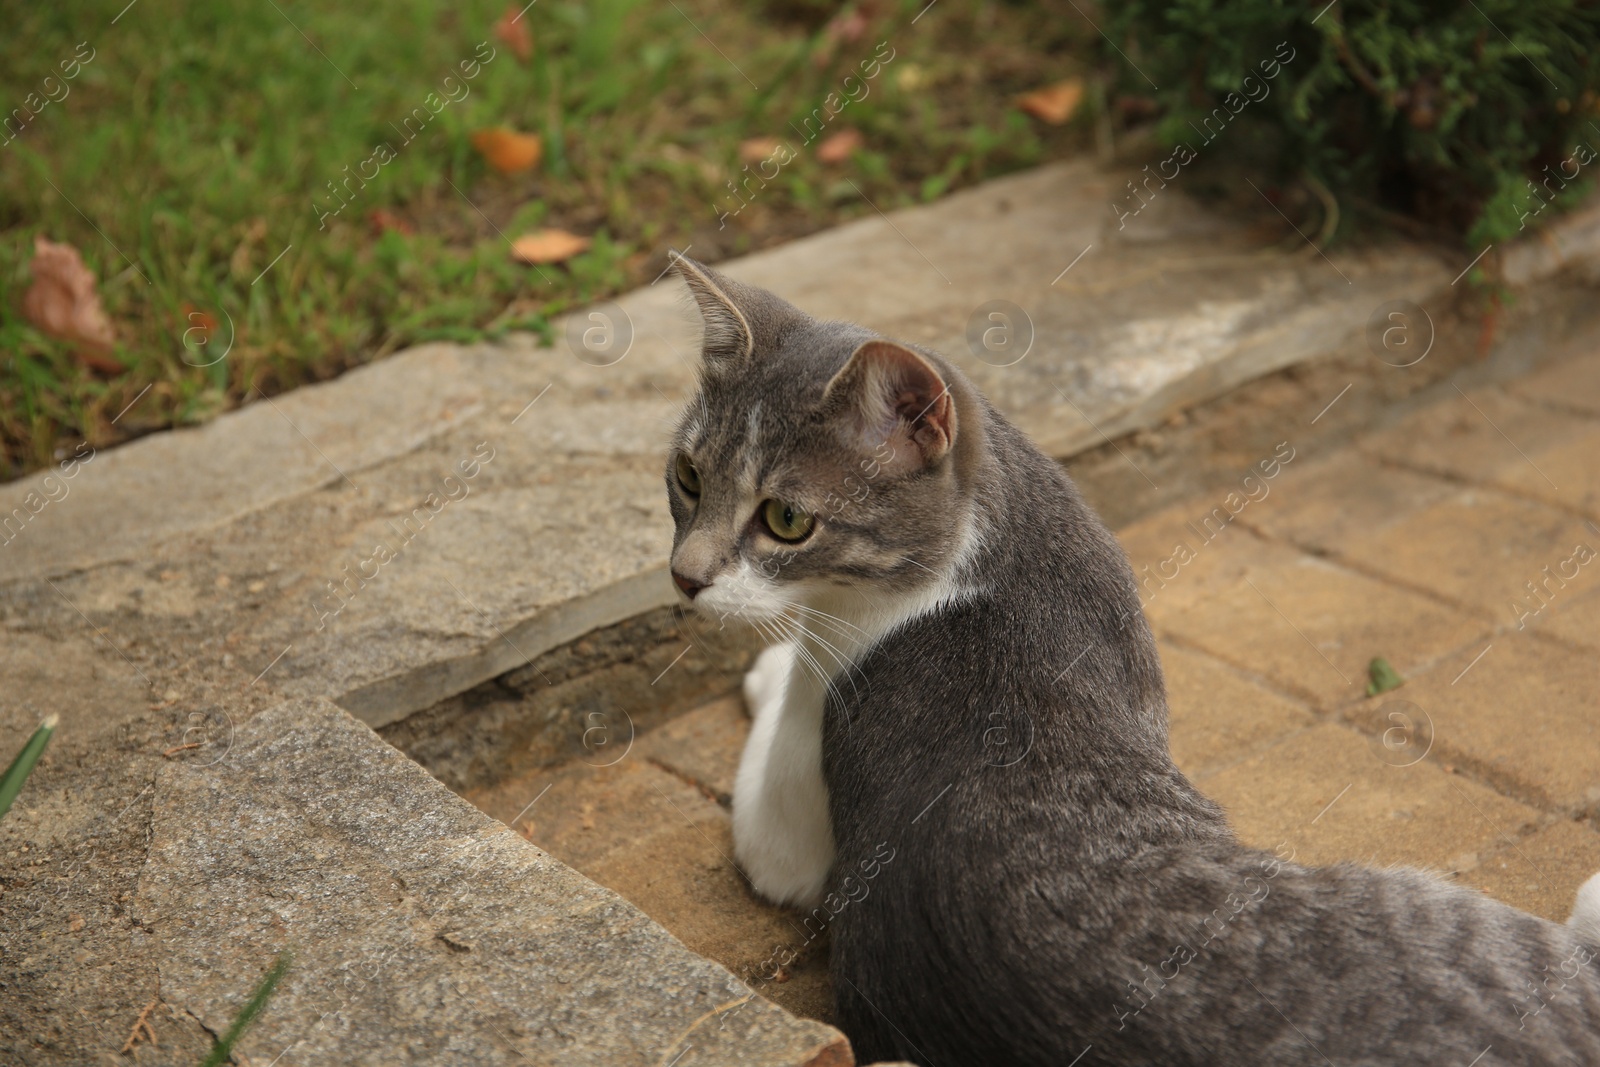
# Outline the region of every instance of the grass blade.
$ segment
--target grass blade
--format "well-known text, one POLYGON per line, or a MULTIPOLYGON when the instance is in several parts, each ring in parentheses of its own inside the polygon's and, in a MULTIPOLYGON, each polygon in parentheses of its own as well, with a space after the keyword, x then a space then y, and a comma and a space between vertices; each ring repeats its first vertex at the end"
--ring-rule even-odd
POLYGON ((41 756, 59 720, 59 715, 51 714, 44 719, 0 779, 0 817, 4 816, 21 790, 24 782, 41 756))
POLYGON ((280 954, 257 987, 250 999, 236 1017, 231 1027, 202 1063, 200 1067, 219 1067, 228 1060, 232 1053, 233 1047, 256 1017, 263 1011, 291 962, 291 955, 287 950, 280 954))

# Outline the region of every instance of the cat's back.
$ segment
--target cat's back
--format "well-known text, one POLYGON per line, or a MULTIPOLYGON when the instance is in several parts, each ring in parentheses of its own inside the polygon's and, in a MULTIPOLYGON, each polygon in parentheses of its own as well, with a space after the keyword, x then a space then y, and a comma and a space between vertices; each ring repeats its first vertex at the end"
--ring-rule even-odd
MULTIPOLYGON (((832 949, 839 1019, 863 1060, 904 1058, 949 1067, 967 1064, 1067 1064, 1092 1049, 1084 1064, 1237 1065, 1600 1064, 1600 983, 1593 961, 1600 950, 1578 943, 1569 930, 1418 872, 1344 866, 1314 870, 1220 842, 1161 849, 1072 870, 1042 854, 1035 864, 996 862, 978 874, 958 859, 973 846, 959 816, 935 820, 929 811, 921 834, 880 829, 893 851, 864 896, 837 916, 832 949)), ((1025 827, 1001 824, 992 834, 1027 836, 1025 827)))
POLYGON ((943 1067, 996 1063, 1083 1064, 1473 1064, 1600 1063, 1600 982, 1592 951, 1563 928, 1418 872, 1348 867, 1313 870, 1237 845, 1219 808, 1193 788, 1169 759, 1159 664, 1124 557, 1067 482, 1020 449, 1011 454, 1009 492, 990 505, 1004 529, 965 595, 891 633, 862 660, 855 683, 830 700, 824 722, 824 759, 843 886, 830 901, 838 1014, 862 1058, 906 1058, 943 1067))

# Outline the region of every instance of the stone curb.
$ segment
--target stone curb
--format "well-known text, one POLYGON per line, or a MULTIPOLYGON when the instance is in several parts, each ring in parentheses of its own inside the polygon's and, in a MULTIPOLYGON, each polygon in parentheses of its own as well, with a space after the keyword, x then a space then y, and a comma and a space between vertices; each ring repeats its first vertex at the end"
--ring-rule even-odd
MULTIPOLYGON (((674 602, 663 568, 671 528, 659 487, 659 459, 670 426, 692 386, 697 327, 676 282, 669 278, 556 325, 604 324, 632 338, 617 357, 517 337, 500 346, 428 345, 269 401, 253 403, 203 428, 150 436, 64 471, 44 472, 0 490, 0 514, 18 528, 0 534, 0 582, 85 573, 94 588, 107 567, 184 552, 196 539, 235 542, 270 560, 297 580, 273 583, 246 643, 284 696, 330 696, 374 726, 393 721, 488 679, 577 635, 674 602), (497 458, 474 486, 458 472, 483 447, 497 458), (370 579, 380 544, 408 558, 370 579), (292 515, 296 529, 266 537, 255 528, 292 515), (473 499, 447 500, 451 480, 473 499), (313 530, 329 507, 340 514, 313 530)), ((951 354, 1000 406, 1051 453, 1063 458, 1276 369, 1337 350, 1384 301, 1427 302, 1448 291, 1459 268, 1410 243, 1333 254, 1261 254, 1237 227, 1171 191, 1118 229, 1108 211, 1119 176, 1082 162, 1044 166, 886 217, 874 216, 722 266, 730 275, 777 290, 818 316, 855 320, 951 354), (1007 344, 1029 346, 1019 361, 968 342, 995 320, 974 313, 999 300, 1007 344)), ((1523 285, 1593 259, 1600 242, 1600 209, 1590 209, 1502 252, 1503 274, 1523 285)))
POLYGON ((845 1065, 851 1062, 845 1038, 829 1026, 796 1018, 760 999, 724 968, 693 953, 628 902, 565 866, 452 793, 342 710, 327 701, 299 700, 264 711, 239 728, 227 757, 205 768, 171 764, 158 775, 149 851, 135 899, 135 914, 157 944, 162 1000, 224 1033, 260 972, 284 949, 293 952, 292 966, 267 1009, 238 1046, 256 1063, 285 1055, 296 1064, 480 1063, 845 1065))

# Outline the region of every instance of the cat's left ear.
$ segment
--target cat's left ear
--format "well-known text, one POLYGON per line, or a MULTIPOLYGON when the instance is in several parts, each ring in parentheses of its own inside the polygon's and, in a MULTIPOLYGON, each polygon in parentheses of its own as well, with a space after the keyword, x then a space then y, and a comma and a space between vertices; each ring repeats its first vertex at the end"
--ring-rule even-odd
POLYGON ((843 419, 848 431, 868 453, 890 450, 890 458, 879 460, 892 472, 905 473, 934 463, 952 449, 956 433, 956 410, 948 386, 939 372, 925 357, 896 342, 874 339, 861 344, 827 386, 824 393, 824 410, 834 417, 843 419))
POLYGON ((708 362, 736 360, 750 356, 754 347, 754 334, 747 317, 732 298, 730 281, 701 264, 673 251, 671 258, 674 269, 684 280, 700 311, 704 324, 704 354, 708 362))
POLYGON ((761 288, 736 281, 674 251, 670 256, 673 267, 684 280, 700 311, 704 324, 703 358, 708 371, 732 368, 751 358, 754 353, 776 344, 790 326, 806 318, 804 314, 783 299, 761 288))

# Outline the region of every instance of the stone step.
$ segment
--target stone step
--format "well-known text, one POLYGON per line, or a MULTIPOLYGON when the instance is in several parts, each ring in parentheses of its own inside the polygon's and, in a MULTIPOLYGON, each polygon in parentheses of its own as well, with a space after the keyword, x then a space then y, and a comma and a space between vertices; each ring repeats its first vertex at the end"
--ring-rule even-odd
POLYGON ((269 1007, 238 1047, 253 1062, 354 1063, 783 1064, 834 1067, 851 1063, 848 1045, 838 1031, 774 1008, 720 966, 696 954, 611 890, 597 885, 454 795, 345 712, 326 701, 300 700, 260 713, 235 733, 228 759, 208 766, 171 765, 159 775, 148 859, 139 880, 135 915, 156 937, 163 1001, 195 1016, 211 1032, 224 1033, 263 966, 287 949, 294 962, 269 1007))
POLYGON ((734 776, 749 726, 741 697, 715 700, 641 734, 631 750, 610 764, 586 755, 556 767, 530 767, 525 773, 464 793, 465 798, 584 874, 622 895, 692 948, 727 967, 766 998, 797 1014, 826 1021, 832 1015, 824 939, 806 934, 801 913, 773 906, 755 896, 734 861, 729 810, 734 776))
MULTIPOLYGON (((373 726, 390 723, 497 676, 587 632, 674 602, 664 568, 671 531, 659 471, 665 437, 694 383, 698 326, 675 278, 668 278, 557 323, 555 348, 520 334, 499 345, 422 345, 326 383, 255 401, 201 428, 160 434, 0 488, 0 580, 24 607, 102 622, 131 612, 158 644, 184 629, 225 635, 224 669, 284 696, 330 696, 373 726)), ((1076 161, 1047 166, 720 265, 732 276, 771 288, 815 315, 857 321, 945 352, 1050 453, 1063 457, 1285 365, 1327 354, 1359 334, 1378 305, 1445 294, 1460 266, 1407 242, 1320 254, 1264 249, 1256 234, 1170 188, 1132 220, 1110 211, 1130 174, 1076 161)), ((1577 222, 1563 260, 1540 261, 1547 272, 1589 255, 1577 222)))

